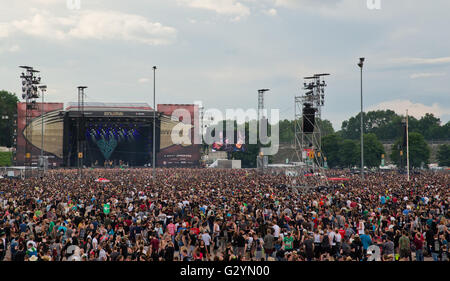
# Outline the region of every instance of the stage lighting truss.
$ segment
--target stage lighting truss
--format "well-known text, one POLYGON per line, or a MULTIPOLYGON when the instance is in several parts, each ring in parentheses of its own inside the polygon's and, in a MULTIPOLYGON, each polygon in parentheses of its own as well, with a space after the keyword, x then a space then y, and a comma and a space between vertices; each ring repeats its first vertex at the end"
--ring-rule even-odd
POLYGON ((96 142, 102 139, 108 140, 113 138, 120 142, 125 141, 134 141, 141 136, 141 132, 136 124, 125 125, 121 125, 117 126, 118 125, 96 123, 92 124, 92 123, 87 126, 86 131, 86 137, 90 137, 92 141, 96 142))
POLYGON ((311 163, 314 170, 323 168, 324 161, 321 146, 321 133, 319 125, 321 118, 321 112, 325 102, 325 88, 327 85, 323 78, 324 76, 328 76, 330 74, 316 74, 310 77, 304 77, 305 81, 302 89, 306 91, 303 95, 295 97, 295 153, 293 158, 300 162, 311 163), (313 132, 305 132, 303 119, 306 114, 311 114, 311 109, 313 109, 315 114, 314 116, 315 124, 308 124, 314 127, 313 132), (315 155, 310 157, 307 152, 311 152, 315 155))
POLYGON ((304 101, 303 104, 308 103, 313 104, 315 108, 316 107, 320 107, 324 106, 325 98, 325 92, 324 90, 327 85, 326 83, 321 77, 329 75, 330 74, 315 74, 314 76, 310 77, 305 77, 304 79, 308 80, 312 80, 313 81, 306 83, 306 82, 302 85, 304 85, 303 90, 307 91, 302 97, 304 101))
MULTIPOLYGON (((22 97, 26 102, 26 110, 25 114, 26 122, 25 127, 27 140, 25 146, 24 160, 25 172, 25 177, 27 178, 33 175, 31 167, 33 159, 32 150, 32 129, 30 125, 32 121, 33 117, 32 111, 37 109, 36 99, 40 98, 39 90, 44 91, 44 87, 39 87, 42 78, 37 76, 38 70, 34 70, 33 67, 25 66, 21 66, 19 67, 25 70, 21 74, 20 78, 22 79, 21 86, 22 84, 22 97)), ((15 141, 16 145, 17 145, 16 139, 15 141)))
POLYGON ((35 70, 31 67, 25 66, 19 66, 24 69, 25 69, 25 72, 22 72, 20 77, 22 80, 22 98, 28 102, 33 102, 40 97, 39 93, 39 89, 38 85, 42 84, 41 83, 41 77, 39 77, 35 76, 35 73, 39 73, 39 71, 35 70))

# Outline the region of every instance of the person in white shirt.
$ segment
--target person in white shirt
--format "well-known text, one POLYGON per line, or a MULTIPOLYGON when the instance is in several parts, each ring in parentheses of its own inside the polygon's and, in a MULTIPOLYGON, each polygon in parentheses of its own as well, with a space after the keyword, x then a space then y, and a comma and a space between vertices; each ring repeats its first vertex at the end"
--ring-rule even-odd
POLYGON ((280 227, 276 224, 274 224, 272 228, 274 229, 274 236, 277 240, 279 238, 280 234, 280 227))
POLYGON ((359 235, 363 235, 364 233, 364 221, 359 221, 358 228, 358 233, 359 235))
POLYGON ((101 261, 107 261, 107 255, 105 250, 100 246, 99 248, 100 248, 98 260, 101 261))
POLYGON ((245 251, 250 250, 252 247, 253 240, 253 236, 252 235, 248 235, 246 246, 246 247, 245 251))
POLYGON ((336 246, 336 242, 335 238, 336 234, 333 229, 328 233, 329 242, 331 247, 335 247, 336 246))
POLYGON ((215 243, 215 247, 220 247, 219 243, 220 227, 216 220, 213 226, 213 242, 215 243))
POLYGON ((202 233, 201 238, 204 242, 207 249, 208 253, 210 252, 210 247, 211 237, 206 229, 205 231, 204 229, 203 235, 202 233))
POLYGON ((340 257, 340 254, 342 242, 342 237, 338 230, 339 229, 335 229, 335 243, 336 241, 335 250, 334 252, 336 257, 340 257))
MULTIPOLYGON (((32 240, 31 240, 26 243, 28 247, 29 243, 30 245, 31 243, 32 247, 37 248, 37 246, 36 242, 35 242, 32 240)), ((6 245, 5 243, 4 245, 6 245)))
POLYGON ((98 246, 98 241, 95 235, 92 240, 92 245, 94 250, 97 250, 98 246))

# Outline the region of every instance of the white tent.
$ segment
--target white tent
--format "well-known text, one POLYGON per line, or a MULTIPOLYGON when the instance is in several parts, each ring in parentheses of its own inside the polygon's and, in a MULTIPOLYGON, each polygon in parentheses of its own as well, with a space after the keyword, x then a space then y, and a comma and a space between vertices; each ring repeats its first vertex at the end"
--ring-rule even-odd
POLYGON ((215 162, 213 163, 208 167, 210 168, 214 168, 218 167, 218 160, 216 160, 217 161, 213 161, 215 162))

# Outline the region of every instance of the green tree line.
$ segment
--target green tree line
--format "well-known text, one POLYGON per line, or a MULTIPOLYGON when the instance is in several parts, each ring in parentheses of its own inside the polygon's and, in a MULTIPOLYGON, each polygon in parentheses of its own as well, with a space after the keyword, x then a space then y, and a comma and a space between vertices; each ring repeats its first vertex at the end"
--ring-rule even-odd
POLYGON ((437 154, 438 164, 443 167, 450 167, 450 145, 446 144, 441 145, 439 146, 437 154))
POLYGON ((19 100, 15 94, 2 90, 0 92, 0 133, 1 131, 0 138, 0 146, 12 147, 13 143, 13 127, 14 115, 17 114, 17 104, 19 100))
MULTIPOLYGON (((379 140, 395 140, 400 135, 402 135, 402 124, 405 120, 406 116, 396 114, 393 110, 379 110, 377 111, 370 111, 363 114, 364 124, 364 133, 372 133, 376 135, 379 140)), ((427 140, 450 140, 450 122, 442 124, 441 120, 429 112, 419 119, 412 116, 408 116, 408 122, 409 132, 419 133, 427 140)), ((340 132, 343 138, 356 140, 356 139, 360 138, 360 113, 355 116, 347 120, 342 123, 342 129, 340 132)))
MULTIPOLYGON (((345 139, 339 134, 333 134, 322 138, 322 147, 324 154, 327 159, 328 165, 332 168, 346 168, 356 166, 360 166, 361 157, 360 140, 345 139)), ((409 148, 410 168, 418 168, 425 167, 429 162, 431 150, 424 138, 420 133, 413 132, 409 134, 409 148)), ((375 134, 371 133, 364 135, 364 165, 371 168, 380 166, 383 154, 385 154, 384 147, 375 134)), ((397 167, 406 168, 407 163, 406 159, 407 151, 406 146, 403 146, 403 137, 399 137, 392 146, 392 150, 390 158, 397 167)), ((450 149, 450 145, 442 145, 439 149, 438 156, 440 166, 449 166, 450 149)))
MULTIPOLYGON (((338 134, 332 134, 322 138, 322 149, 327 160, 328 167, 335 168, 339 167, 342 168, 347 168, 360 165, 361 145, 360 140, 344 139, 338 134)), ((375 134, 364 134, 364 165, 370 168, 380 166, 382 154, 386 154, 384 148, 381 142, 377 138, 375 134)))

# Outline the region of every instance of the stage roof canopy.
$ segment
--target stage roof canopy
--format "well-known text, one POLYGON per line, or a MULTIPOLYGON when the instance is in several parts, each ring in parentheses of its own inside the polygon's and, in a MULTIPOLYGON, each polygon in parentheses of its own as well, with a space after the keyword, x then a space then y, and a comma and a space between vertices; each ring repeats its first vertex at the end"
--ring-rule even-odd
MULTIPOLYGON (((148 105, 150 104, 144 103, 113 103, 93 102, 84 102, 84 110, 87 111, 153 111, 153 108, 148 105)), ((66 111, 78 111, 78 102, 69 102, 67 108, 66 106, 66 111)))

